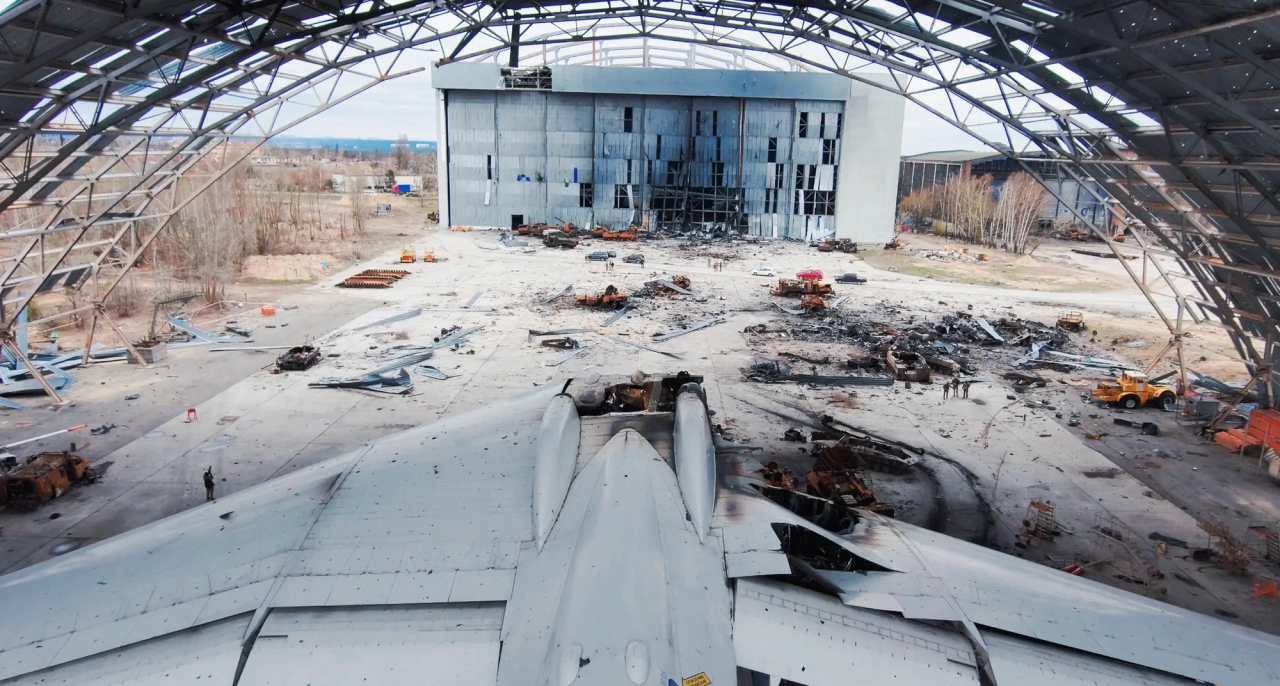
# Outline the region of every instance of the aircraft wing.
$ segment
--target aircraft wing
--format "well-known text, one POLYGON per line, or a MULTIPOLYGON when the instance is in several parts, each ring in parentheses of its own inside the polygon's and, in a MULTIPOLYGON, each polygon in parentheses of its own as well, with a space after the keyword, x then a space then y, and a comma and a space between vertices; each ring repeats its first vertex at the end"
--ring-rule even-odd
POLYGON ((533 458, 543 412, 558 388, 547 387, 381 440, 362 450, 259 485, 74 552, 0 578, 0 679, 28 675, 17 682, 118 683, 236 683, 277 683, 274 664, 296 675, 325 674, 351 684, 431 667, 434 673, 456 674, 437 683, 484 683, 475 675, 496 672, 503 604, 510 598, 522 543, 532 540, 533 458))
MULTIPOLYGON (((910 675, 911 683, 978 683, 1015 684, 1280 684, 1280 637, 1255 631, 868 512, 854 511, 854 523, 827 518, 828 527, 842 529, 842 536, 812 524, 827 515, 802 503, 788 508, 802 515, 786 523, 774 513, 775 503, 757 492, 764 482, 746 475, 739 460, 722 460, 722 471, 733 474, 720 494, 717 521, 732 552, 734 539, 753 539, 751 555, 786 555, 793 571, 786 583, 776 570, 746 569, 735 585, 735 647, 739 666, 811 686, 847 683, 847 673, 824 670, 859 652, 858 667, 887 677, 910 675), (760 529, 761 520, 781 535, 771 545, 760 529), (816 647, 828 643, 840 657, 816 647), (839 542, 839 551, 825 544, 839 542)), ((827 502, 795 494, 793 500, 827 502)))
POLYGON ((6 684, 392 684, 632 684, 662 686, 885 683, 914 684, 1259 684, 1280 682, 1280 640, 887 519, 798 494, 771 495, 731 446, 714 444, 700 388, 685 377, 667 377, 642 383, 592 380, 549 386, 373 443, 363 449, 0 578, 0 681, 6 684))

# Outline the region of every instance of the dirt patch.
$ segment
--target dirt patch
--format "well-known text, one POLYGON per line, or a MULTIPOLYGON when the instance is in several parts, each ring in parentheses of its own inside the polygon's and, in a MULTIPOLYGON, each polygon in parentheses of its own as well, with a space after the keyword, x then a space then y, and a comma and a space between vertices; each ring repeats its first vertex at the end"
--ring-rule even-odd
POLYGON ((339 265, 337 259, 332 254, 294 254, 286 255, 249 256, 245 260, 242 272, 242 278, 256 281, 289 282, 314 281, 335 271, 339 265))

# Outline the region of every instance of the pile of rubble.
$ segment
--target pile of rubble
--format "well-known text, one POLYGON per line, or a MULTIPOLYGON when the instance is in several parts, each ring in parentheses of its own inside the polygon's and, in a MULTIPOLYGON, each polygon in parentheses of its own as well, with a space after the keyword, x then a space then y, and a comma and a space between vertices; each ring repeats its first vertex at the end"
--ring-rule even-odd
MULTIPOLYGON (((837 363, 862 375, 879 375, 905 382, 930 382, 935 373, 975 382, 980 358, 995 366, 1005 367, 1112 370, 1128 367, 1125 363, 1074 354, 1070 349, 1073 339, 1071 333, 1061 328, 1015 317, 1004 317, 992 320, 964 311, 922 321, 913 316, 894 322, 891 317, 902 314, 897 309, 855 313, 832 308, 821 315, 793 321, 748 327, 744 332, 769 338, 821 343, 846 343, 862 348, 864 352, 837 363)), ((747 378, 759 381, 796 380, 789 372, 779 372, 769 359, 761 358, 747 373, 747 378)))
POLYGON ((976 253, 970 254, 967 249, 956 250, 945 249, 941 250, 913 250, 912 255, 928 259, 942 261, 955 261, 970 262, 989 261, 987 253, 976 253))

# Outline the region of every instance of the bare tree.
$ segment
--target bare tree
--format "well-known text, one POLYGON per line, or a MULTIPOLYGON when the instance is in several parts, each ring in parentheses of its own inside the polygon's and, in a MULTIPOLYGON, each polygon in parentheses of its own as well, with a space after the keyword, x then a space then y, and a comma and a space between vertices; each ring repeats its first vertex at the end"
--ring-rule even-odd
POLYGON ((347 177, 347 192, 351 207, 353 231, 357 234, 365 233, 365 220, 368 213, 367 204, 364 193, 366 182, 364 176, 354 175, 347 177))
POLYGON ((1019 172, 1010 176, 1003 185, 994 211, 993 224, 993 246, 1014 253, 1021 254, 1026 251, 1031 230, 1037 223, 1044 204, 1044 189, 1034 177, 1024 172, 1019 172))
POLYGON ((974 177, 968 174, 958 174, 950 178, 938 190, 938 206, 942 219, 951 225, 948 234, 962 240, 989 245, 988 228, 991 216, 992 205, 991 176, 974 177))
POLYGON ((396 171, 404 171, 409 169, 412 151, 407 135, 402 133, 398 135, 393 147, 394 162, 396 171))

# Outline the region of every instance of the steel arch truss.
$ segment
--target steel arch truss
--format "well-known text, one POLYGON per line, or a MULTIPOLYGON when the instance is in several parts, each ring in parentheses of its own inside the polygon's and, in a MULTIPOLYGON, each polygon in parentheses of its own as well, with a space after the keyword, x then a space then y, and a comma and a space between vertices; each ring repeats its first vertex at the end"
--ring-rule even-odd
MULTIPOLYGON (((106 270, 112 249, 145 228, 114 277, 182 205, 229 168, 229 163, 287 124, 391 76, 403 51, 433 48, 444 61, 491 59, 537 64, 589 60, 631 64, 827 70, 888 88, 1017 158, 1032 172, 1055 160, 1063 176, 1096 181, 1146 233, 1137 235, 1145 256, 1139 268, 1123 263, 1168 326, 1175 344, 1198 323, 1223 325, 1255 376, 1270 374, 1280 294, 1280 62, 1270 46, 1280 39, 1280 1, 1220 0, 1210 5, 1166 1, 840 0, 818 2, 676 1, 492 2, 287 2, 280 0, 193 2, 143 0, 127 6, 95 0, 26 0, 0 15, 0 240, 11 245, 0 268, 0 294, 10 316, 40 288, 84 285, 80 264, 106 270), (1168 270, 1157 257, 1177 259, 1183 270, 1168 270), (296 117, 269 113, 301 107, 296 117)), ((1111 226, 1093 227, 1110 244, 1111 226)))

